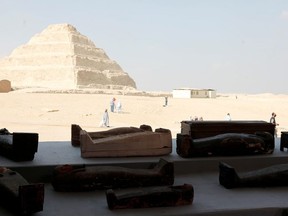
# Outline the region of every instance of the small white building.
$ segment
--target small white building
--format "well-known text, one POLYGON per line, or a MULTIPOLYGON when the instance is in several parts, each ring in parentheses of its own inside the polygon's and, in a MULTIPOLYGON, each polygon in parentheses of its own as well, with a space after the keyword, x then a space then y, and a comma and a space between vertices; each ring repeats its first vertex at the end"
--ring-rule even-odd
POLYGON ((212 89, 200 89, 184 88, 180 88, 178 89, 174 89, 173 92, 173 98, 216 98, 216 90, 212 89))

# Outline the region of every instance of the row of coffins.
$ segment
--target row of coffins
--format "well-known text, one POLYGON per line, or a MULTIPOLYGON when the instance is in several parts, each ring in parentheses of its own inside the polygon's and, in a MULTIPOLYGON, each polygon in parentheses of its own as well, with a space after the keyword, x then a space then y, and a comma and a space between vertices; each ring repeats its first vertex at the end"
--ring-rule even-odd
MULTIPOLYGON (((275 146, 274 133, 275 129, 275 125, 262 121, 181 121, 181 133, 177 133, 176 144, 176 151, 178 155, 185 158, 201 156, 234 155, 261 154, 269 154, 273 153, 275 146)), ((71 128, 71 144, 74 146, 80 146, 81 150, 81 156, 85 158, 94 157, 117 157, 140 156, 158 156, 167 155, 172 152, 172 136, 170 129, 158 128, 153 132, 150 125, 142 125, 138 128, 134 127, 120 127, 104 131, 88 132, 84 130, 78 125, 72 123, 71 128)), ((15 161, 33 160, 38 148, 38 133, 10 133, 6 128, 0 129, 0 154, 15 161)), ((282 150, 285 148, 281 145, 282 150)))
MULTIPOLYGON (((105 189, 107 202, 109 209, 122 208, 132 208, 180 205, 192 203, 194 195, 193 185, 186 183, 174 186, 174 169, 172 164, 161 159, 153 169, 144 170, 105 166, 92 167, 64 165, 56 167, 53 173, 52 184, 56 191, 80 191, 105 189), (137 188, 137 190, 124 196, 113 190, 127 187, 137 188), (156 203, 149 200, 160 200, 156 203)), ((183 157, 192 157, 199 156, 261 154, 271 154, 274 149, 274 125, 262 121, 256 122, 245 121, 241 122, 190 122, 182 121, 181 126, 181 133, 177 134, 177 154, 183 157)), ((172 138, 170 130, 161 128, 157 129, 153 132, 149 125, 143 125, 138 128, 132 127, 115 128, 106 131, 94 132, 87 132, 78 125, 71 125, 71 142, 73 146, 81 146, 81 157, 116 157, 139 156, 158 156, 167 155, 172 152, 172 138)), ((44 196, 44 185, 40 183, 28 183, 22 176, 11 170, 3 168, 0 174, 0 186, 2 203, 18 213, 29 214, 43 210, 44 196)), ((38 134, 30 133, 11 133, 6 129, 1 129, 0 134, 0 154, 16 161, 33 160, 38 144, 38 134)), ((247 179, 238 175, 234 169, 222 162, 219 166, 220 171, 219 178, 220 184, 227 188, 247 185, 247 179)), ((275 182, 278 175, 283 176, 277 169, 277 175, 266 170, 268 179, 273 175, 275 182)), ((251 182, 256 180, 252 178, 251 182)))
MULTIPOLYGON (((182 121, 181 126, 181 133, 177 133, 176 144, 176 151, 179 156, 185 158, 201 156, 234 155, 272 154, 274 150, 275 144, 274 135, 275 125, 262 121, 182 121)), ((116 157, 139 156, 158 156, 170 154, 172 151, 172 137, 169 129, 157 128, 154 133, 149 125, 142 125, 138 128, 134 127, 124 127, 111 129, 106 131, 94 132, 88 132, 82 129, 79 125, 73 124, 71 127, 71 142, 73 146, 81 146, 81 157, 116 157)))
MULTIPOLYGON (((107 206, 110 210, 119 209, 161 207, 188 205, 192 204, 194 199, 194 189, 191 183, 184 183, 181 185, 174 185, 174 163, 161 159, 152 168, 142 169, 138 169, 118 166, 91 166, 91 167, 67 165, 56 166, 51 174, 52 185, 56 193, 67 192, 72 192, 103 190, 106 197, 107 206), (122 192, 124 188, 129 188, 129 191, 122 192)), ((44 210, 44 184, 40 183, 29 183, 18 173, 6 168, 0 168, 0 195, 1 205, 9 209, 17 215, 29 215, 44 210)), ((284 186, 288 186, 288 164, 280 164, 248 172, 238 173, 233 167, 226 163, 220 161, 219 166, 219 184, 228 189, 240 187, 261 187, 284 186)))
MULTIPOLYGON (((192 204, 194 196, 194 189, 192 185, 185 183, 182 185, 174 185, 174 164, 161 158, 152 168, 142 169, 138 169, 118 166, 77 166, 67 164, 56 166, 51 174, 51 184, 56 192, 79 192, 86 191, 105 190, 108 209, 139 208, 176 206, 192 204), (123 193, 120 189, 130 188, 129 192, 123 193)), ((20 174, 12 170, 2 167, 0 170, 0 202, 2 206, 8 209, 17 215, 29 215, 43 210, 44 202, 44 183, 30 183, 20 174)))
POLYGON ((156 207, 175 206, 192 204, 194 196, 194 190, 192 185, 185 183, 182 185, 174 185, 174 164, 163 159, 161 159, 153 167, 145 169, 139 169, 116 166, 81 166, 63 165, 55 167, 52 178, 52 185, 55 191, 62 192, 92 191, 95 190, 105 190, 106 198, 109 209, 133 208, 156 207), (123 194, 120 189, 124 189, 127 188, 133 188, 135 189, 123 194))

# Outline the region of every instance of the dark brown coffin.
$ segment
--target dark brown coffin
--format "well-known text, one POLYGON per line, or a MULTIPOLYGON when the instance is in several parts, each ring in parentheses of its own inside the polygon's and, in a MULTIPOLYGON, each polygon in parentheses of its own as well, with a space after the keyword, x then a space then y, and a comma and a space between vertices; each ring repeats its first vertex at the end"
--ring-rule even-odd
POLYGON ((135 188, 127 192, 119 191, 111 189, 106 191, 106 197, 109 209, 112 210, 117 209, 138 208, 161 207, 175 206, 186 205, 192 204, 194 196, 194 190, 192 185, 188 184, 182 184, 184 185, 170 186, 149 187, 135 188))
POLYGON ((16 172, 5 168, 0 168, 0 202, 1 206, 9 210, 17 215, 30 215, 39 211, 43 211, 44 197, 44 184, 40 183, 29 183, 23 176, 16 172))
POLYGON ((106 165, 98 166, 86 166, 70 165, 68 164, 56 166, 54 169, 52 177, 52 185, 55 191, 69 192, 82 191, 91 191, 95 190, 127 188, 156 186, 171 185, 174 183, 174 166, 173 162, 170 162, 160 158, 158 163, 149 166, 147 169, 143 168, 141 169, 124 167, 120 166, 104 166, 106 165))
POLYGON ((38 148, 38 134, 36 133, 11 133, 9 134, 0 134, 0 155, 4 156, 12 160, 17 161, 30 161, 34 159, 34 154, 37 152, 38 148))
POLYGON ((288 148, 288 133, 287 131, 283 131, 284 132, 281 132, 280 147, 280 151, 284 151, 284 148, 288 148))
POLYGON ((274 137, 275 125, 264 121, 181 121, 181 133, 178 132, 176 142, 177 144, 176 153, 182 157, 187 157, 219 155, 236 155, 259 154, 269 154, 273 153, 275 146, 275 139, 274 137), (259 141, 260 134, 265 135, 266 138, 262 140, 263 136, 259 141))
POLYGON ((268 132, 272 134, 274 136, 275 129, 275 125, 272 124, 264 121, 182 121, 181 124, 181 134, 186 135, 190 135, 192 139, 195 139, 208 137, 226 133, 242 133, 253 134, 256 132, 268 132))

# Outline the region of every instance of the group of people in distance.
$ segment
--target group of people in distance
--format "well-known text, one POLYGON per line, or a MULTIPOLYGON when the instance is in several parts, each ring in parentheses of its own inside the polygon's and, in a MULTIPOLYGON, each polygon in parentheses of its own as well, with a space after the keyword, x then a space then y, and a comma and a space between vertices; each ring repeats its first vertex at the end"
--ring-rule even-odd
POLYGON ((120 99, 116 104, 116 100, 114 96, 110 102, 110 111, 113 112, 116 110, 116 112, 119 112, 117 113, 121 112, 122 106, 120 99))
MULTIPOLYGON (((117 113, 120 113, 122 110, 122 105, 120 99, 116 104, 116 99, 114 96, 110 102, 110 110, 111 112, 115 112, 115 109, 117 113)), ((99 126, 102 127, 109 127, 109 118, 108 109, 105 109, 102 119, 99 126)))

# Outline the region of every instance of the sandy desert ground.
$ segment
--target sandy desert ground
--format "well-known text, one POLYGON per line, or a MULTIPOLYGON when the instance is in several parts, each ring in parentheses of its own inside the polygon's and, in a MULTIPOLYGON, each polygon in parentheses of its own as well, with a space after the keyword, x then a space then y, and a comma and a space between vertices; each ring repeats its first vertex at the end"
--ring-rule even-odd
POLYGON ((269 121, 272 112, 278 113, 276 118, 278 125, 278 137, 284 131, 288 130, 288 95, 259 94, 255 95, 233 94, 224 94, 218 93, 216 99, 179 99, 168 97, 168 106, 164 107, 164 97, 137 96, 98 94, 29 93, 21 91, 12 91, 12 92, 0 94, 1 108, 0 120, 1 124, 0 128, 6 128, 11 132, 35 132, 39 134, 39 141, 69 141, 71 138, 71 124, 78 124, 84 129, 88 131, 99 131, 108 129, 98 126, 101 120, 105 109, 109 109, 110 128, 126 126, 134 126, 138 127, 142 124, 146 124, 151 125, 153 129, 162 127, 170 129, 174 139, 181 129, 181 121, 196 117, 203 117, 204 120, 224 120, 225 116, 229 111, 233 120, 260 120, 269 121), (122 102, 122 112, 118 113, 111 113, 109 107, 110 100, 114 97, 122 102))

